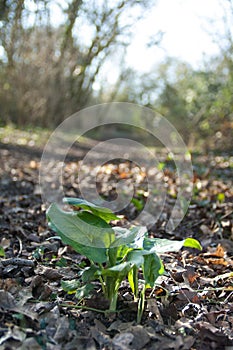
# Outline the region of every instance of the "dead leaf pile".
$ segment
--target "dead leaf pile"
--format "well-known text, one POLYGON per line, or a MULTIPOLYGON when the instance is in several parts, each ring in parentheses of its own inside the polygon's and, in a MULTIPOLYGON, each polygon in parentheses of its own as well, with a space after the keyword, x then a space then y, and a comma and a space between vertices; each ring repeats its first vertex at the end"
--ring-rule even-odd
POLYGON ((148 169, 142 168, 128 161, 108 162, 98 169, 94 163, 82 167, 79 161, 87 151, 87 145, 71 155, 66 161, 64 177, 66 196, 79 196, 81 179, 87 189, 91 187, 93 177, 96 178, 97 188, 101 196, 110 200, 115 198, 117 191, 117 183, 121 183, 123 191, 133 193, 134 200, 120 213, 124 216, 119 224, 127 226, 127 220, 135 218, 144 206, 150 193, 147 183, 147 177, 154 181, 153 194, 158 210, 161 206, 159 194, 161 186, 165 186, 167 195, 163 211, 157 222, 150 229, 150 235, 162 238, 179 239, 193 237, 199 240, 204 248, 200 253, 187 248, 178 253, 172 253, 161 255, 165 265, 165 274, 159 278, 154 289, 148 290, 142 324, 135 324, 136 308, 127 280, 122 284, 119 295, 118 312, 114 314, 104 313, 104 301, 98 291, 97 283, 94 297, 86 300, 77 300, 74 293, 65 293, 60 282, 77 278, 81 267, 88 263, 86 259, 61 243, 48 228, 45 219, 45 209, 41 201, 38 183, 38 173, 41 151, 31 147, 0 144, 1 166, 0 177, 0 350, 18 349, 72 350, 107 350, 200 349, 210 350, 223 349, 229 350, 233 348, 233 228, 232 222, 233 212, 233 189, 232 185, 233 169, 228 157, 211 155, 194 157, 193 198, 187 214, 183 221, 171 235, 165 228, 176 198, 178 182, 173 163, 161 153, 158 157, 159 166, 148 169), (98 313, 91 308, 100 309, 98 313))

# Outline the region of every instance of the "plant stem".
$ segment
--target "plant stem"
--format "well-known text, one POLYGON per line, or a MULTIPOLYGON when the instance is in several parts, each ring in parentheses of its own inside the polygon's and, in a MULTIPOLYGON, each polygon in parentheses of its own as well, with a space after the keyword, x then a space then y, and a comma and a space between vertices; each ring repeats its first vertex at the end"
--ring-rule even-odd
POLYGON ((111 312, 115 312, 116 311, 117 303, 118 296, 117 292, 113 294, 110 301, 109 311, 111 312))
POLYGON ((143 287, 143 288, 140 294, 140 297, 138 303, 137 319, 137 323, 140 323, 141 321, 142 316, 144 311, 145 303, 145 295, 146 289, 146 285, 144 282, 143 287))
MULTIPOLYGON (((102 275, 99 275, 98 277, 101 284, 103 294, 106 295, 106 284, 104 278, 103 279, 102 275)), ((102 271, 103 270, 103 266, 99 263, 98 262, 99 269, 102 271)))
POLYGON ((139 294, 138 287, 138 269, 136 265, 133 268, 133 274, 134 290, 134 299, 135 301, 138 300, 138 292, 139 294))
POLYGON ((106 293, 106 288, 105 283, 101 275, 100 274, 99 278, 101 285, 104 296, 106 293))
POLYGON ((108 266, 111 267, 109 266, 114 266, 116 265, 117 249, 118 248, 112 248, 107 250, 108 260, 108 266))
POLYGON ((110 301, 109 310, 114 312, 116 310, 117 302, 118 295, 119 283, 115 278, 108 276, 106 276, 106 298, 110 301))

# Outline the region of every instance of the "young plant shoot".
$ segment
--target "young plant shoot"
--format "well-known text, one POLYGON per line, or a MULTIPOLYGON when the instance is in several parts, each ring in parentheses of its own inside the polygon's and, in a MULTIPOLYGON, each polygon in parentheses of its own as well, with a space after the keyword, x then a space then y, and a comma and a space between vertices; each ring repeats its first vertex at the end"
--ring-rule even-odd
POLYGON ((110 222, 119 218, 109 209, 98 206, 79 198, 65 198, 63 202, 80 210, 64 211, 55 204, 51 204, 47 212, 48 223, 65 244, 70 245, 75 251, 84 256, 90 261, 90 265, 81 272, 81 283, 75 285, 77 287, 77 295, 85 297, 90 291, 94 280, 99 279, 104 296, 109 302, 109 311, 114 312, 117 307, 118 291, 122 281, 127 278, 135 298, 138 302, 138 310, 137 321, 140 322, 145 306, 145 293, 147 288, 153 288, 158 277, 163 274, 164 270, 163 264, 159 256, 162 253, 180 250, 184 246, 194 248, 201 249, 200 243, 196 240, 192 238, 188 238, 182 241, 173 241, 165 239, 149 238, 146 227, 142 226, 134 226, 129 229, 116 226, 111 226, 110 222), (139 280, 143 287, 139 288, 138 274, 139 270, 143 272, 143 281, 139 280))

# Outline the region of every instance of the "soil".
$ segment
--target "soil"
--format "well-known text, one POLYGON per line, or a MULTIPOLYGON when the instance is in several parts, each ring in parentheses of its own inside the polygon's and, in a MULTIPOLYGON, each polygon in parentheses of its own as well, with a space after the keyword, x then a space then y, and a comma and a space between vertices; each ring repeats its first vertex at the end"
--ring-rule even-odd
MULTIPOLYGON (((148 290, 145 310, 141 324, 136 324, 136 308, 127 280, 121 286, 116 314, 106 312, 107 301, 103 299, 97 285, 95 295, 84 300, 78 300, 76 295, 67 293, 62 289, 61 281, 77 279, 80 267, 88 263, 86 259, 57 239, 47 225, 44 204, 41 199, 38 177, 42 148, 0 143, 0 256, 0 350, 21 349, 69 350, 76 349, 101 350, 186 349, 233 349, 233 228, 232 224, 233 210, 233 195, 232 180, 233 176, 232 157, 228 154, 194 155, 194 192, 192 201, 187 214, 178 227, 171 233, 166 232, 166 225, 176 189, 175 173, 168 160, 164 157, 165 168, 160 170, 161 174, 166 177, 168 199, 162 216, 149 230, 150 235, 161 238, 180 239, 191 237, 198 239, 203 247, 202 251, 186 248, 177 253, 168 253, 161 256, 165 266, 165 274, 159 278, 153 290, 148 290)), ((108 163, 98 174, 99 191, 106 198, 113 198, 116 190, 112 184, 114 178, 134 181, 135 172, 134 167, 127 162, 120 164, 108 163)), ((74 174, 78 171, 79 164, 74 155, 67 159, 65 170, 65 182, 66 194, 70 196, 79 196, 79 191, 74 174)), ((137 190, 137 200, 146 200, 145 175, 142 171, 137 190)), ((125 216, 120 224, 125 225, 125 218, 136 218, 139 209, 132 203, 121 213, 125 216)), ((84 168, 88 185, 88 174, 95 171, 94 167, 84 168)), ((79 160, 86 151, 84 146, 79 152, 79 160)))

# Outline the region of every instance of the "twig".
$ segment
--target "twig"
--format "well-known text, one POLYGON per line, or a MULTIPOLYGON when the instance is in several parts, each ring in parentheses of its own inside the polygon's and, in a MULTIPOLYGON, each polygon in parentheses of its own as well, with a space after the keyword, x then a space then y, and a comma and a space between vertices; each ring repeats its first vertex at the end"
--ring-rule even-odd
POLYGON ((35 266, 35 262, 31 260, 21 258, 15 257, 17 258, 1 259, 0 262, 1 262, 3 266, 13 265, 24 266, 28 266, 33 267, 35 266))
POLYGON ((225 305, 232 296, 233 296, 233 292, 231 292, 226 298, 224 301, 224 303, 225 305))
POLYGON ((18 258, 21 254, 23 249, 22 240, 17 236, 16 236, 19 242, 19 247, 18 258))
POLYGON ((191 228, 193 228, 197 226, 198 226, 204 222, 205 222, 205 219, 202 219, 192 225, 191 228))
POLYGON ((232 289, 228 287, 216 287, 210 288, 212 287, 206 287, 208 288, 200 289, 192 289, 192 291, 200 293, 201 292, 216 291, 232 291, 232 289))
POLYGON ((112 311, 108 310, 103 310, 90 307, 78 305, 74 305, 63 303, 61 304, 59 304, 59 306, 71 308, 77 309, 81 309, 89 311, 94 311, 100 313, 105 313, 103 314, 110 313, 120 313, 126 310, 126 309, 112 311))
POLYGON ((233 211, 231 211, 227 213, 221 217, 221 220, 224 219, 233 213, 233 211))

